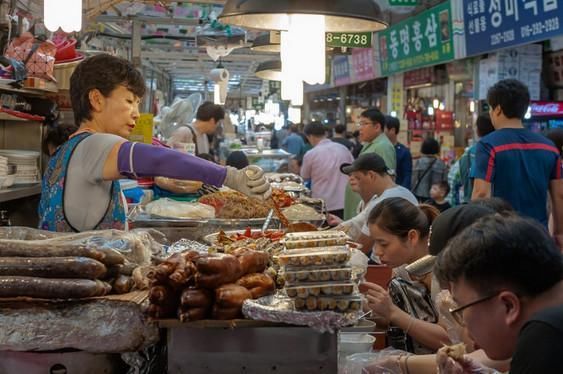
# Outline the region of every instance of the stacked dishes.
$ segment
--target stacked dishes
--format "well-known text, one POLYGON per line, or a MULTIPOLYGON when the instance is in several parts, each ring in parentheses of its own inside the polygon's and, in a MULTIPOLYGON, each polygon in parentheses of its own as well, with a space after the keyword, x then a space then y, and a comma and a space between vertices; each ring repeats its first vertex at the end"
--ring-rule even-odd
POLYGON ((8 158, 6 157, 0 156, 0 189, 9 187, 10 186, 14 183, 14 175, 9 175, 10 173, 9 172, 10 168, 8 164, 8 158))
POLYGON ((39 152, 20 150, 8 150, 4 149, 0 151, 0 156, 4 157, 8 159, 8 164, 16 166, 16 171, 14 184, 32 184, 40 182, 40 174, 38 166, 38 161, 40 156, 39 152))
POLYGON ((285 251, 277 257, 282 268, 282 273, 285 280, 285 293, 292 299, 297 310, 308 311, 331 311, 344 313, 357 311, 361 309, 361 299, 357 285, 353 280, 352 270, 347 264, 350 259, 351 253, 346 244, 348 237, 344 232, 338 231, 323 232, 311 232, 287 233, 284 239, 285 251))

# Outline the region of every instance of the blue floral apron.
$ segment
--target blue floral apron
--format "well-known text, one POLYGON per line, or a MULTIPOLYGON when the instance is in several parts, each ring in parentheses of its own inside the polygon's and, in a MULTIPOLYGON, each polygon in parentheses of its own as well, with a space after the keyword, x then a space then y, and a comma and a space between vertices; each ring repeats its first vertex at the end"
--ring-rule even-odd
MULTIPOLYGON (((92 134, 87 132, 83 132, 73 137, 58 148, 49 162, 47 169, 43 177, 41 198, 39 208, 39 228, 45 230, 61 232, 78 232, 69 222, 64 212, 64 195, 65 183, 69 164, 72 156, 78 144, 92 134)), ((121 189, 119 183, 114 181, 111 187, 111 198, 107 208, 106 212, 101 220, 93 229, 117 229, 121 230, 125 229, 126 217, 125 209, 123 201, 121 197, 121 189)), ((88 209, 85 205, 84 209, 88 209)))

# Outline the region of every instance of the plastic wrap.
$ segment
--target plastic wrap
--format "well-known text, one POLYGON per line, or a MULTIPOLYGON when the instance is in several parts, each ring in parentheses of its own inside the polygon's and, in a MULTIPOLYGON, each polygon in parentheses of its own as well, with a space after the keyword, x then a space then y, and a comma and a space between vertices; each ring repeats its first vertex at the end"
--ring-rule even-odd
POLYGON ((151 215, 162 217, 182 219, 206 219, 215 217, 215 209, 208 205, 196 203, 177 201, 167 198, 163 198, 149 203, 145 208, 146 212, 151 215))
POLYGON ((174 243, 167 248, 165 252, 165 256, 171 255, 175 253, 188 251, 190 250, 194 250, 201 253, 208 253, 209 247, 199 242, 191 240, 183 239, 174 243))
POLYGON ((85 302, 63 303, 15 302, 0 304, 0 350, 27 351, 49 351, 61 349, 76 349, 91 352, 115 353, 136 351, 155 343, 158 339, 158 330, 156 326, 146 322, 140 305, 130 302, 107 300, 94 300, 85 302))
POLYGON ((284 251, 277 256, 281 266, 303 267, 332 266, 344 265, 350 260, 351 253, 346 246, 336 246, 334 247, 322 247, 303 248, 284 251))
POLYGON ((334 332, 342 327, 355 324, 360 319, 361 311, 350 313, 339 313, 326 311, 320 312, 300 312, 295 310, 291 300, 278 294, 276 295, 268 296, 255 300, 245 300, 242 310, 245 317, 256 320, 275 322, 297 325, 308 326, 320 332, 334 332))
POLYGON ((53 232, 42 230, 26 227, 12 226, 7 227, 0 227, 0 239, 25 240, 41 240, 63 235, 64 233, 53 232))
POLYGON ((370 353, 358 353, 347 356, 341 370, 342 374, 402 374, 403 372, 399 363, 400 356, 410 355, 410 353, 392 348, 387 348, 378 352, 370 353))

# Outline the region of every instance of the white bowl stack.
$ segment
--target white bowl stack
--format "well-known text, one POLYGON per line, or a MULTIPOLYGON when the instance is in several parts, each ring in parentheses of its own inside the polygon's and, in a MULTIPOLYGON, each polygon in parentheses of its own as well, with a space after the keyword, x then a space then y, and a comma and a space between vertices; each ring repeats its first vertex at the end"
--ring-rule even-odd
POLYGON ((29 184, 40 183, 40 174, 38 165, 40 154, 39 152, 22 150, 8 150, 4 149, 0 151, 0 156, 7 159, 9 165, 15 165, 16 169, 14 184, 20 185, 29 184))

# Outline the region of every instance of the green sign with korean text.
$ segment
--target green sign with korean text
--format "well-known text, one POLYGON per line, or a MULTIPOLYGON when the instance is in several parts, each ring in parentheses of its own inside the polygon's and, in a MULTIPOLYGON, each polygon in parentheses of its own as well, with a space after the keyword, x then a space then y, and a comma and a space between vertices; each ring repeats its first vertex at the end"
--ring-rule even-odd
POLYGON ((326 46, 329 47, 366 48, 372 48, 372 32, 353 33, 327 32, 326 35, 326 46))
POLYGON ((405 71, 446 62, 454 59, 453 37, 452 28, 450 0, 419 14, 378 33, 378 44, 380 53, 382 74, 386 76, 405 71))
POLYGON ((419 1, 420 0, 389 0, 389 5, 392 6, 414 6, 418 5, 419 1))

